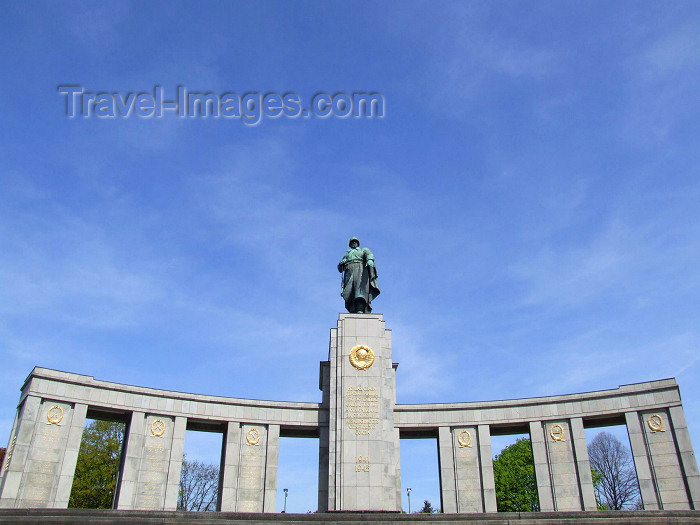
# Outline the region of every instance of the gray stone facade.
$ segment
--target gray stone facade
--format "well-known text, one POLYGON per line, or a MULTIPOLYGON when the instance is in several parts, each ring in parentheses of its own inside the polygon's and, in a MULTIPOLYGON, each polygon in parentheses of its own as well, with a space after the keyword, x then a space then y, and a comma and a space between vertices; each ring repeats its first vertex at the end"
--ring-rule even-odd
POLYGON ((362 314, 341 314, 337 328, 332 330, 329 361, 322 364, 322 378, 328 377, 328 404, 321 407, 328 412, 328 473, 326 479, 319 479, 319 511, 362 510, 400 511, 400 479, 397 474, 399 451, 399 434, 394 425, 393 409, 396 403, 395 384, 395 371, 391 357, 391 332, 385 329, 382 315, 362 314), (370 366, 365 369, 354 366, 351 361, 351 352, 361 344, 374 354, 370 366))
POLYGON ((23 385, 0 476, 0 508, 67 508, 85 419, 91 413, 108 414, 128 424, 114 507, 125 510, 175 510, 186 429, 205 427, 222 432, 222 451, 219 510, 237 512, 274 512, 277 492, 277 466, 280 436, 319 436, 319 510, 401 510, 399 437, 431 437, 437 439, 442 509, 449 513, 495 513, 496 501, 491 454, 491 436, 516 428, 530 434, 541 511, 588 511, 596 508, 584 431, 584 427, 626 422, 645 510, 700 510, 700 478, 676 382, 671 379, 621 386, 615 389, 569 395, 501 401, 405 405, 396 404, 395 376, 398 364, 392 362, 391 337, 381 315, 341 314, 336 328, 331 330, 328 360, 320 363, 321 403, 278 402, 199 395, 132 386, 97 380, 92 377, 35 367, 23 385), (367 367, 369 353, 353 354, 359 346, 372 349, 373 361, 367 367), (362 358, 353 365, 350 354, 362 358))
POLYGON ((143 412, 132 412, 126 436, 123 467, 117 500, 117 507, 127 510, 140 509, 157 510, 176 507, 184 445, 186 418, 179 416, 171 416, 147 414, 143 412), (162 422, 162 434, 160 430, 162 422))
POLYGON ((438 445, 443 512, 455 513, 496 512, 496 498, 493 477, 493 467, 488 427, 480 425, 453 428, 443 427, 438 428, 438 445))

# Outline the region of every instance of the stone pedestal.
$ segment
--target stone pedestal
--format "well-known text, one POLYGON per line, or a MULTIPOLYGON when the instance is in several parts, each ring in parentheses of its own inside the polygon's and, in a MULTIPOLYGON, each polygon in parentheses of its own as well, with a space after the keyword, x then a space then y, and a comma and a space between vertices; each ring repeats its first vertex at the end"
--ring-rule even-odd
POLYGON ((21 508, 36 507, 67 507, 72 485, 87 409, 87 405, 80 403, 68 403, 47 399, 41 399, 35 396, 27 396, 20 405, 12 432, 0 478, 0 508, 13 507, 21 508))
POLYGON ((391 345, 391 332, 385 329, 381 314, 340 314, 337 329, 331 329, 329 361, 321 363, 321 385, 324 392, 323 401, 329 412, 328 434, 321 433, 321 458, 326 460, 320 481, 319 511, 400 511, 399 434, 394 425, 395 386, 395 366, 392 362, 391 345))
POLYGON ((133 412, 127 430, 122 472, 116 500, 118 509, 127 510, 176 510, 182 463, 186 425, 186 418, 133 412))
POLYGON ((488 425, 454 427, 440 427, 438 433, 438 454, 441 494, 441 506, 444 513, 491 512, 496 512, 497 508, 491 451, 491 439, 488 425))
POLYGON ((700 498, 700 485, 697 464, 691 448, 684 416, 681 407, 672 407, 626 413, 626 418, 628 431, 643 503, 645 510, 682 510, 697 509, 696 505, 700 498))

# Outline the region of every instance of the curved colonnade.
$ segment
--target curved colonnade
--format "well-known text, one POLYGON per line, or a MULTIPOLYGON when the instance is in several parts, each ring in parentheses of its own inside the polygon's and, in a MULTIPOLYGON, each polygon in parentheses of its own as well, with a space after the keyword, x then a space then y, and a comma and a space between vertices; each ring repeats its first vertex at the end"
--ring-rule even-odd
MULTIPOLYGON (((97 380, 91 377, 36 367, 23 386, 0 480, 0 507, 67 507, 86 416, 126 422, 126 435, 114 506, 121 510, 175 510, 186 429, 219 431, 223 435, 219 511, 275 512, 279 436, 320 436, 319 511, 327 510, 327 446, 329 418, 328 404, 266 401, 207 396, 132 386, 97 380)), ((442 507, 445 512, 496 512, 490 436, 504 433, 527 432, 531 437, 541 511, 596 510, 584 431, 584 427, 624 423, 627 427, 645 509, 700 509, 700 478, 681 404, 679 389, 673 378, 587 393, 513 400, 446 404, 394 405, 393 412, 394 426, 401 437, 436 437, 438 444, 442 507)))

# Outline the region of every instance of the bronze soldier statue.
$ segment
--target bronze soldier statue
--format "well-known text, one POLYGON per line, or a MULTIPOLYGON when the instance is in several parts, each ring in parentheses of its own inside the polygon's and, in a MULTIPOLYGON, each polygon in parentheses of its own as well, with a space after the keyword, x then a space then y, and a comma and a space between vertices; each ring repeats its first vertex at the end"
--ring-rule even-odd
POLYGON ((372 252, 367 247, 361 248, 358 238, 354 237, 349 240, 349 247, 346 253, 338 265, 339 272, 343 273, 341 294, 345 301, 345 307, 349 313, 372 313, 371 301, 380 293, 377 283, 377 273, 372 252))

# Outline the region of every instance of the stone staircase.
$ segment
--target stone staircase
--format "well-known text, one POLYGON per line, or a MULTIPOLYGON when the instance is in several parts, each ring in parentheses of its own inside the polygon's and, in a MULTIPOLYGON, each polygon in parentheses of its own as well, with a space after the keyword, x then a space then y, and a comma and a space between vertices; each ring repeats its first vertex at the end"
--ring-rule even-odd
POLYGON ((291 525, 314 524, 362 525, 370 523, 374 525, 392 525, 398 523, 415 523, 423 525, 449 525, 476 524, 499 525, 634 525, 671 525, 700 524, 700 511, 694 511, 554 512, 476 514, 411 514, 372 512, 348 512, 305 514, 270 514, 218 512, 204 513, 154 511, 131 511, 76 509, 0 509, 0 523, 43 525, 47 523, 90 525, 154 525, 158 524, 169 525, 219 525, 225 523, 248 525, 291 525))

